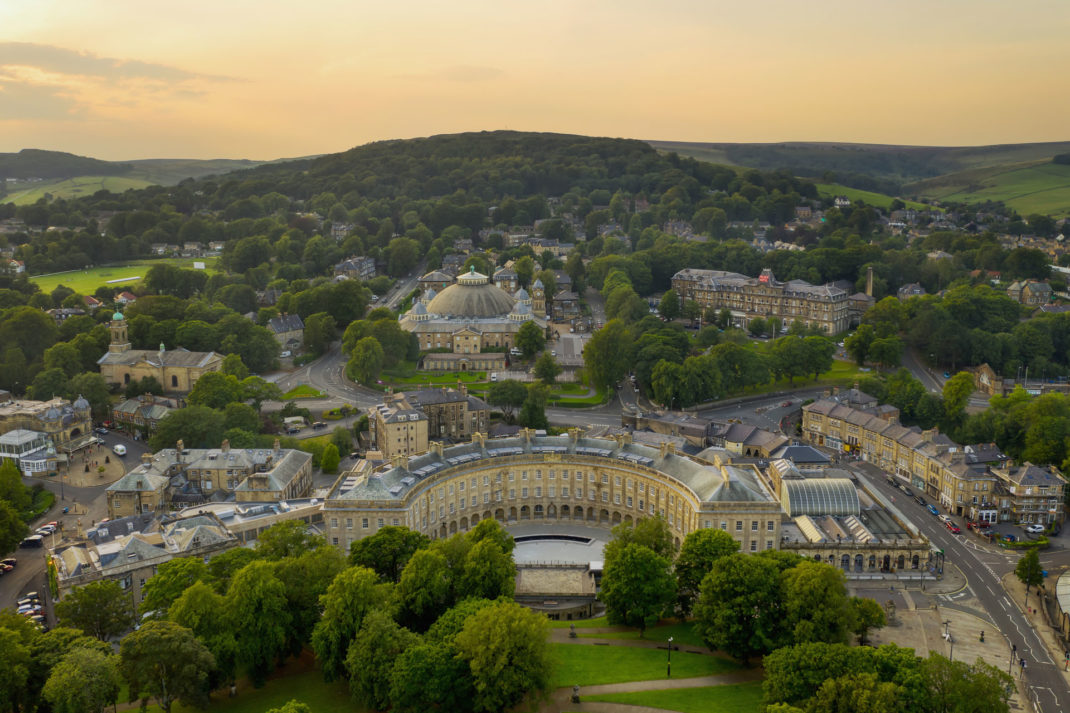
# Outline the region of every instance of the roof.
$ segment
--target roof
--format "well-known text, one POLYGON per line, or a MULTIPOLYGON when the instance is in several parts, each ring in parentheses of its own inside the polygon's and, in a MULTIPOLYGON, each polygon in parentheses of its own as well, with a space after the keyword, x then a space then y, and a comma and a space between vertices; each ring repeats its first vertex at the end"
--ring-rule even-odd
POLYGON ((787 445, 770 454, 771 458, 791 460, 795 465, 827 465, 831 463, 831 459, 827 456, 811 446, 805 445, 787 445))
POLYGON ((453 281, 453 277, 441 271, 432 271, 422 276, 418 281, 421 282, 441 282, 450 283, 453 281))
POLYGON ((851 480, 844 478, 809 478, 807 479, 784 479, 781 485, 781 502, 786 513, 791 517, 802 515, 857 515, 861 512, 857 489, 851 480))
POLYGON ((164 351, 156 350, 129 350, 118 353, 106 353, 98 359, 97 364, 120 364, 133 365, 143 361, 153 366, 187 367, 192 368, 209 366, 213 361, 223 359, 222 355, 212 352, 192 352, 182 348, 164 351))
POLYGON ((268 325, 269 330, 276 334, 294 331, 299 331, 304 329, 304 324, 299 314, 283 314, 275 317, 269 320, 268 325))
POLYGON ((446 287, 427 304, 428 313, 445 316, 468 317, 498 317, 506 315, 512 311, 515 300, 505 291, 490 282, 485 275, 473 271, 459 276, 457 282, 446 287))

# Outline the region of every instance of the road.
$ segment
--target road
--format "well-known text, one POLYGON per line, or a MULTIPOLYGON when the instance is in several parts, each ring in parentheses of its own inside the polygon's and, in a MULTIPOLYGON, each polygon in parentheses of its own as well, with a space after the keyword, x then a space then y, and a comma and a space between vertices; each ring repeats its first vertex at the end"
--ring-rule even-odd
MULTIPOLYGON (((1017 648, 1017 656, 1025 659, 1024 681, 1031 699, 1035 697, 1044 713, 1058 713, 1070 710, 1070 690, 1058 664, 1052 659, 1037 633, 1021 611, 1009 598, 1002 586, 1001 577, 1014 569, 1020 555, 1015 552, 991 549, 966 531, 959 535, 952 534, 941 522, 921 505, 887 482, 886 474, 872 464, 859 463, 849 466, 874 488, 889 498, 894 498, 894 504, 915 524, 934 546, 944 550, 946 559, 955 562, 968 579, 968 586, 995 625, 1017 648)), ((1043 557, 1044 566, 1051 567, 1049 562, 1066 560, 1067 550, 1061 549, 1043 557)), ((1014 665, 1014 675, 1020 674, 1019 666, 1014 665)), ((1008 651, 1008 663, 1012 654, 1008 651)))

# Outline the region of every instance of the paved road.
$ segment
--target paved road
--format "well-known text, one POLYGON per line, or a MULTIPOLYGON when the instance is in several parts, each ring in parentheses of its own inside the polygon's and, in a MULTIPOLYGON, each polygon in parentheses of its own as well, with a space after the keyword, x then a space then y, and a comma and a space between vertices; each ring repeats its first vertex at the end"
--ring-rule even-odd
MULTIPOLYGON (((1021 611, 1010 599, 1002 586, 1001 577, 1014 569, 1020 555, 1012 551, 994 550, 982 544, 970 533, 954 535, 923 507, 887 482, 885 474, 873 465, 866 463, 851 465, 870 484, 889 498, 895 498, 894 504, 907 516, 936 547, 944 550, 947 560, 955 562, 968 579, 968 586, 996 626, 1017 647, 1017 655, 1025 660, 1024 680, 1031 699, 1036 698, 1043 713, 1058 713, 1070 710, 1070 691, 1061 672, 1061 665, 1053 661, 1037 633, 1021 611)), ((1051 561, 1065 560, 1065 551, 1060 551, 1051 561)), ((1022 672, 1015 666, 1014 675, 1022 672)), ((1050 557, 1045 555, 1045 564, 1050 557)))

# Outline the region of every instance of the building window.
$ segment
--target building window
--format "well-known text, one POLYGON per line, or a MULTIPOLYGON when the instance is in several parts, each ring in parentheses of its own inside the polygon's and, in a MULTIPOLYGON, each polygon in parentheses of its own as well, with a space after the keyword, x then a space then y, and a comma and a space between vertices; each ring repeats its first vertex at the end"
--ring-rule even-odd
POLYGON ((750 543, 750 551, 753 552, 757 551, 757 541, 752 540, 750 543))
POLYGON ((369 525, 369 519, 367 518, 362 518, 362 529, 368 529, 369 525))
POLYGON ((525 487, 521 489, 521 497, 523 498, 527 498, 528 496, 528 488, 525 487))
POLYGON ((541 486, 535 488, 535 497, 541 497, 542 495, 542 490, 541 486))
POLYGON ((516 495, 515 494, 515 489, 509 489, 509 498, 511 499, 515 499, 516 495))
POLYGON ((618 487, 621 485, 621 477, 618 475, 614 477, 614 485, 618 487))
POLYGON ((336 518, 331 518, 330 522, 331 524, 331 528, 337 528, 338 526, 338 519, 336 518))
POLYGON ((339 538, 337 537, 332 537, 332 544, 336 546, 339 544, 339 538))
POLYGON ((633 507, 633 500, 632 496, 628 496, 626 500, 626 504, 629 508, 633 507))
POLYGON ((608 474, 603 473, 602 475, 601 482, 604 484, 608 484, 609 480, 608 479, 608 474))
POLYGON ((384 519, 382 518, 378 518, 377 523, 378 528, 380 528, 384 527, 384 519))
POLYGON ((753 532, 757 532, 758 530, 758 521, 752 521, 751 524, 751 531, 753 532))
POLYGON ((548 489, 548 496, 552 498, 556 496, 556 490, 555 486, 550 486, 548 489))
POLYGON ((604 503, 608 502, 608 492, 604 491, 601 494, 601 501, 604 503))
POLYGON ((353 519, 351 518, 347 518, 346 521, 346 528, 348 529, 352 529, 353 527, 353 519))
POLYGON ((743 527, 743 522, 741 521, 736 521, 735 524, 735 530, 738 532, 742 531, 743 527))
POLYGON ((765 545, 765 550, 769 550, 773 549, 773 540, 766 540, 765 545))
POLYGON ((393 526, 399 526, 399 519, 397 518, 393 518, 392 523, 393 526))
POLYGON ((767 521, 767 531, 769 532, 773 532, 774 530, 775 525, 774 521, 767 521))

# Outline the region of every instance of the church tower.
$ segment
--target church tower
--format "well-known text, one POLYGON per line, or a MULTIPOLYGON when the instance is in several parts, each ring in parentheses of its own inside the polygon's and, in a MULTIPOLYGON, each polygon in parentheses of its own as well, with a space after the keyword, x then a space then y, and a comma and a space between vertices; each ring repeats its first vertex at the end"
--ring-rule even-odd
POLYGON ((544 285, 540 279, 536 278, 532 285, 531 298, 531 308, 534 315, 541 318, 546 317, 546 298, 544 285))
POLYGON ((111 337, 111 341, 109 347, 109 352, 115 354, 123 353, 131 349, 131 345, 128 338, 128 326, 123 314, 117 311, 114 314, 109 326, 111 337))

